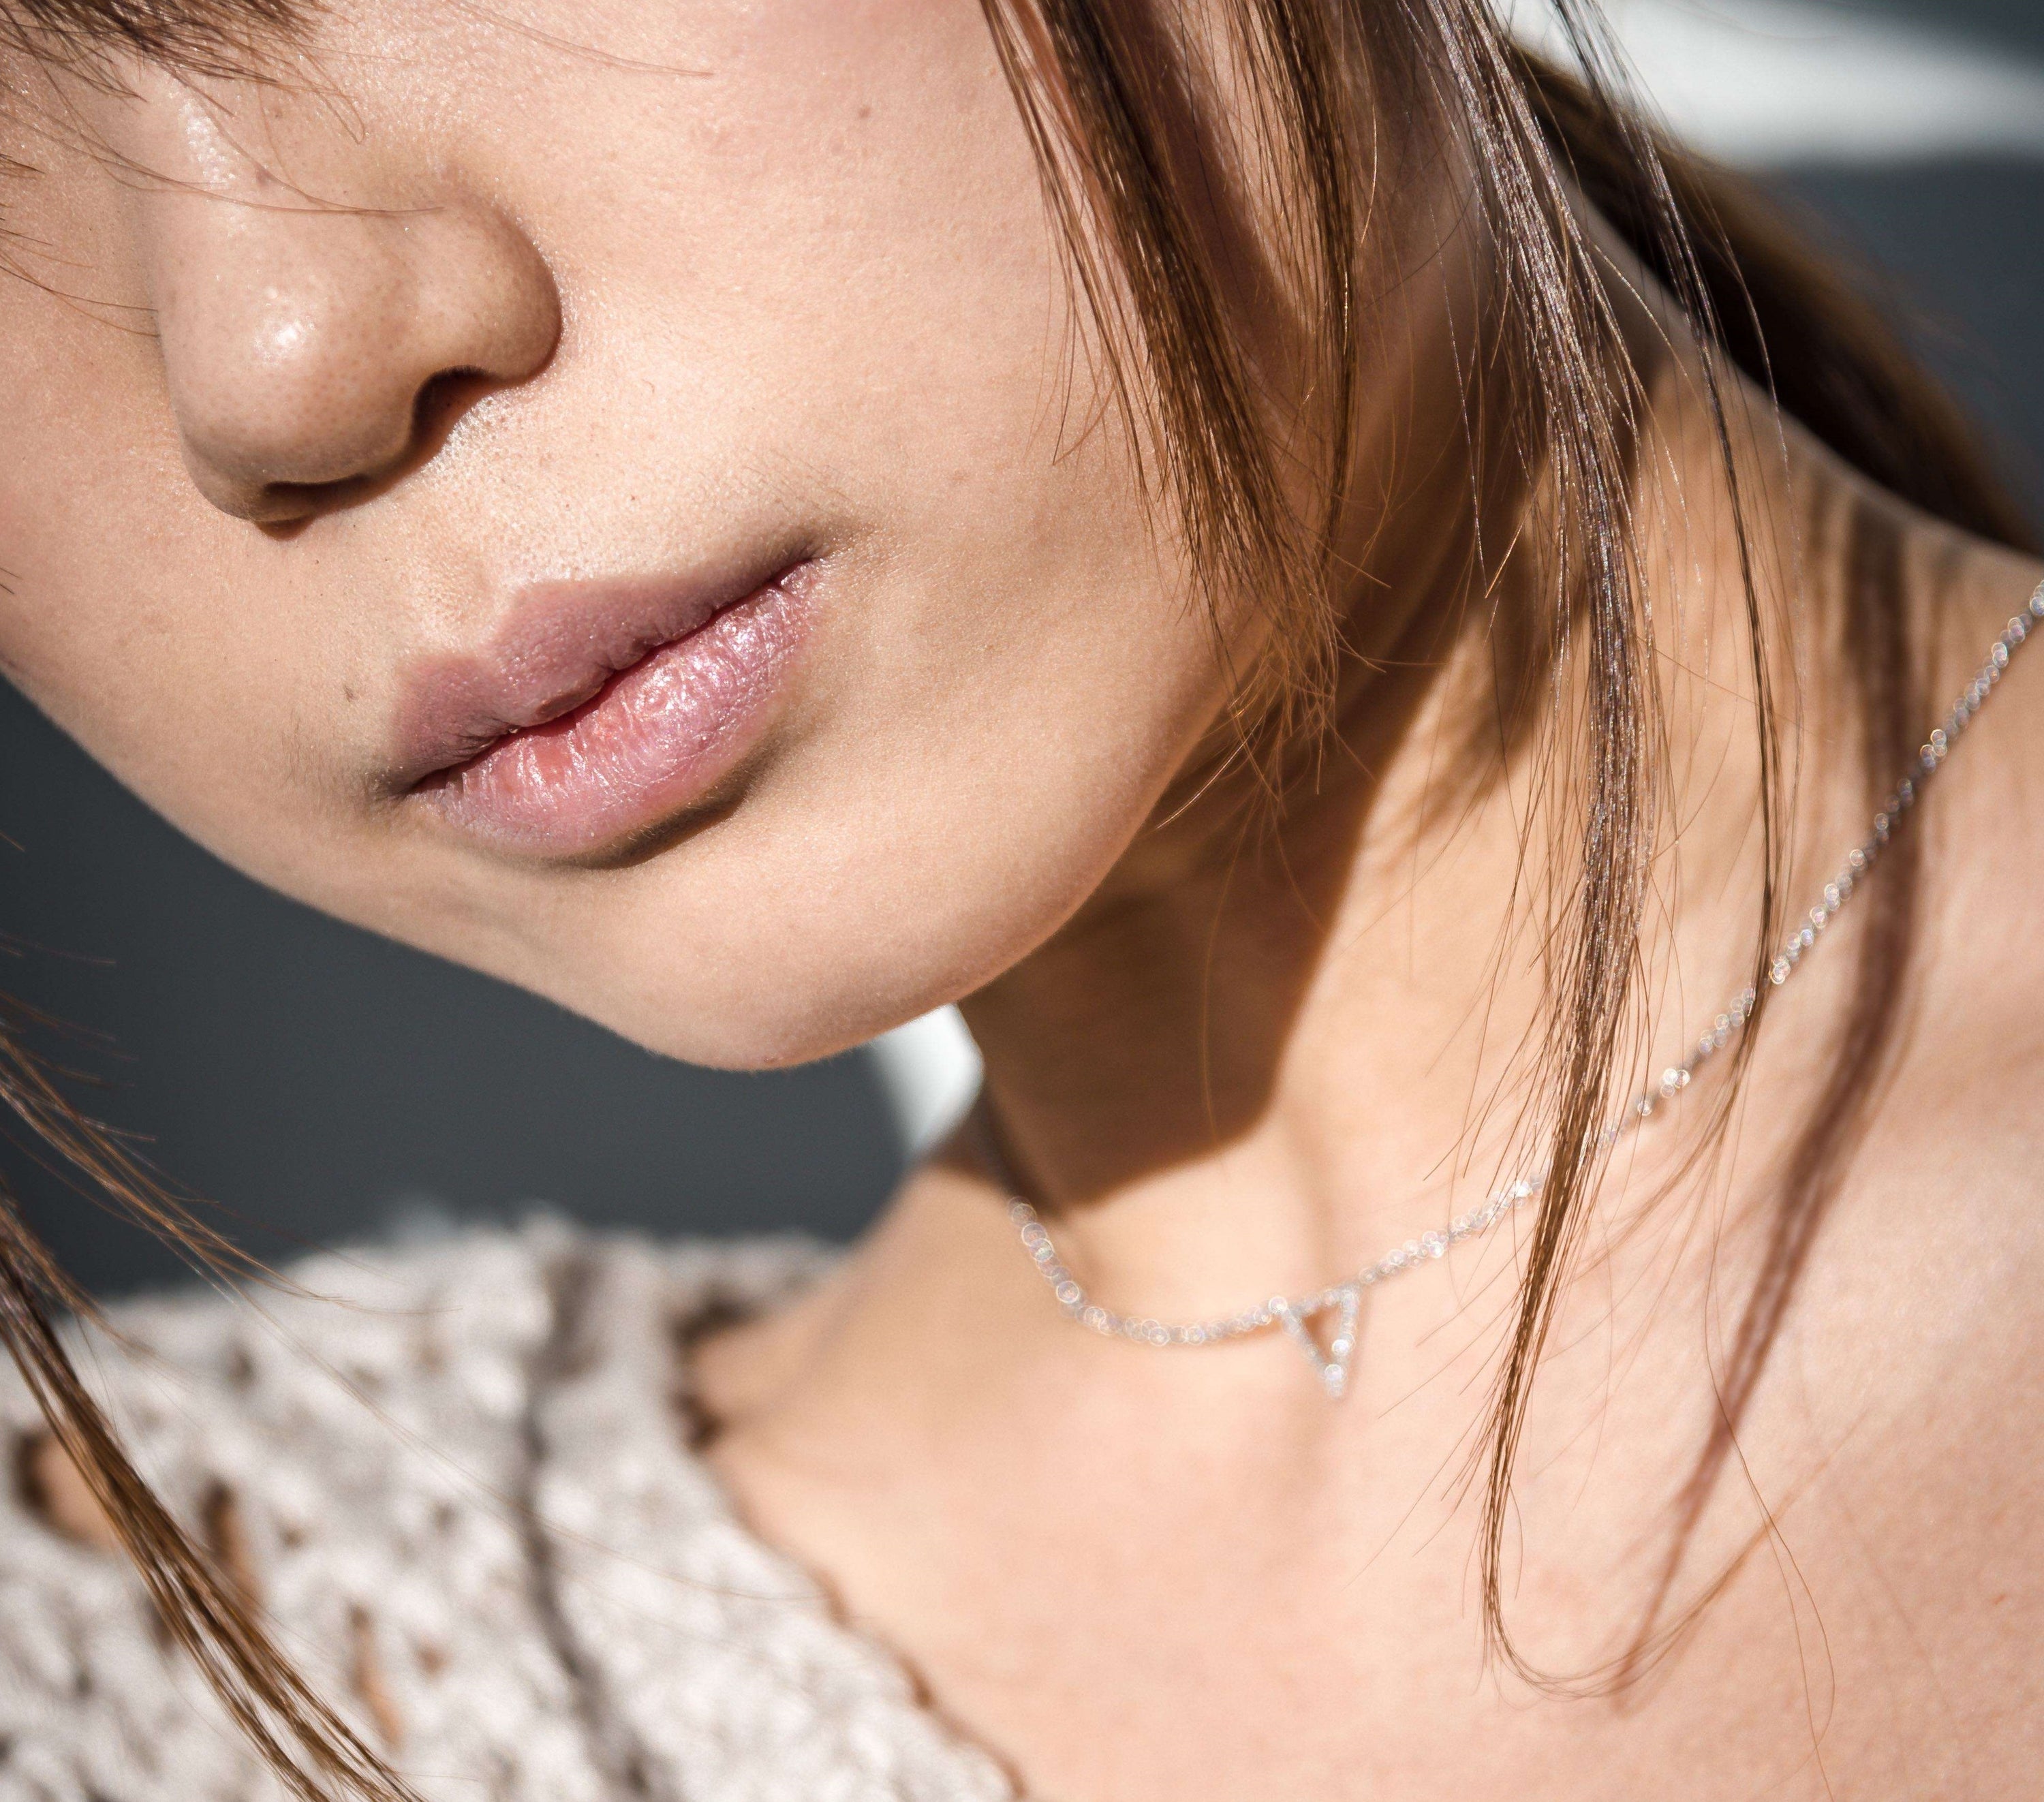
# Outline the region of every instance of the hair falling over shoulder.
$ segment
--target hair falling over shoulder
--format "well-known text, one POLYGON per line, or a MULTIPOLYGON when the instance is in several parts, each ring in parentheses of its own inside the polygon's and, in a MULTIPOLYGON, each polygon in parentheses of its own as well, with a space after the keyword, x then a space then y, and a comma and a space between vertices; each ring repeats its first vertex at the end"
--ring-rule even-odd
MULTIPOLYGON (((1566 73, 1516 47, 1488 0, 1219 0, 1182 10, 1162 0, 981 0, 1030 140, 1076 292, 1098 327, 1110 397, 1143 452, 1155 502, 1183 537, 1208 600, 1247 594, 1272 615, 1271 654, 1239 677, 1235 707, 1247 743, 1296 740, 1325 728, 1340 644, 1334 590, 1363 336, 1365 252, 1374 186, 1388 156, 1462 156, 1501 286, 1472 382, 1485 408, 1504 409, 1512 474, 1542 495, 1543 613, 1529 624, 1543 669, 1573 658, 1577 704, 1532 684, 1523 729, 1545 736, 1571 798, 1549 826, 1566 836, 1536 1109, 1526 1127, 1550 1175, 1530 1231, 1479 1456, 1483 1605, 1491 1646, 1523 1673, 1504 1619, 1501 1576, 1515 1461, 1558 1296, 1581 1238, 1608 1120, 1636 1030, 1640 942, 1664 770, 1633 501, 1642 392, 1577 198, 1586 198, 1662 282, 1700 343, 1727 480, 1739 482, 1721 378, 1742 374, 1880 487, 1970 532, 2026 547, 2030 536, 1956 409, 1904 353, 1885 325, 1748 188, 1669 143, 1624 103, 1613 48, 1588 0, 1557 0, 1575 68, 1566 73), (1204 102, 1182 21, 1195 14, 1228 59, 1238 133, 1253 139, 1265 235, 1299 318, 1289 349, 1318 420, 1316 499, 1301 509, 1201 211, 1201 172, 1182 125, 1204 102), (1389 144, 1372 121, 1407 121, 1389 144)), ((398 1802, 405 1785, 313 1691, 271 1639, 256 1608, 139 1477, 75 1366, 56 1321, 95 1314, 0 1192, 0 1331, 66 1453, 144 1580, 164 1622, 277 1776, 298 1796, 398 1802)), ((0 0, 0 26, 18 48, 86 69, 134 56, 206 73, 260 70, 302 21, 286 0, 0 0)), ((74 1104, 33 1043, 52 1024, 16 1006, 0 1013, 0 1097, 81 1190, 167 1239, 217 1281, 263 1278, 74 1104)), ((1705 1495, 1724 1460, 1854 1133, 1866 1086, 1841 1081, 1813 1110, 1776 1205, 1769 1274, 1736 1321, 1721 1429, 1700 1454, 1688 1496, 1705 1495)), ((1858 694, 1871 783, 1908 748, 1916 707, 1898 552, 1871 515, 1860 521, 1852 560, 1858 694)), ((1893 1038, 1893 993, 1879 976, 1907 947, 1915 905, 1912 854, 1902 844, 1875 899, 1846 1032, 1862 1072, 1893 1038)), ((1762 609, 1748 557, 1745 620, 1757 697, 1765 873, 1752 924, 1755 986, 1779 924, 1784 802, 1762 609)), ((1675 1631, 1648 1620, 1620 1681, 1675 1631)))

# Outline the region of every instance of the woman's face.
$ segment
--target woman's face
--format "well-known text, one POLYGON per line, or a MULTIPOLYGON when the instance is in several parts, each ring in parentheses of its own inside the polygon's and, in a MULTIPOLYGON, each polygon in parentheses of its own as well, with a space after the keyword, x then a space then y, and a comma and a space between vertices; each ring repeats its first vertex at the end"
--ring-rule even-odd
POLYGON ((17 59, 6 67, 5 221, 14 275, 0 282, 0 356, 10 405, 0 453, 0 660, 33 699, 152 804, 237 866, 325 909, 531 986, 662 1051, 715 1064, 763 1065, 829 1052, 976 986, 1041 941, 1101 882, 1221 701, 1210 628, 1139 505, 1131 456, 1088 381, 1088 331, 1069 305, 1034 164, 976 0, 342 0, 274 85, 190 81, 125 67, 125 94, 17 59))

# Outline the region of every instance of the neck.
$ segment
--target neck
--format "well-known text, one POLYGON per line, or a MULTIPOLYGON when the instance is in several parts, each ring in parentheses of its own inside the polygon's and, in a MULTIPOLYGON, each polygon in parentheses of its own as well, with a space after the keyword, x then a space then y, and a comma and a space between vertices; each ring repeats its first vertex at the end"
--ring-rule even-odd
MULTIPOLYGON (((1089 904, 1043 947, 962 1005, 986 1061, 986 1109, 1016 1179, 1096 1300, 1120 1313, 1170 1321, 1208 1320, 1337 1282, 1539 1167, 1541 1147, 1525 1132, 1556 974, 1543 958, 1570 895, 1570 834, 1548 827, 1567 778, 1559 763, 1500 738, 1513 624, 1543 602, 1537 578, 1511 566, 1477 597, 1469 591, 1472 448, 1443 427, 1434 456, 1415 455, 1415 417, 1460 421, 1459 395, 1405 386, 1408 408, 1364 436, 1358 461, 1424 471, 1374 519, 1352 593, 1338 705, 1322 739, 1299 749, 1274 801, 1216 736, 1089 904)), ((1671 468, 1676 503, 1642 512, 1665 523, 1642 548, 1665 724, 1664 845, 1642 947, 1643 1029, 1613 1080, 1614 1114, 1636 1078, 1673 1060, 1750 975, 1762 887, 1758 743, 1742 583, 1716 446, 1677 354, 1660 348, 1641 467, 1671 468)), ((761 1399, 794 1377, 861 1367, 896 1422, 913 1393, 938 1431, 1032 1379, 1138 1386, 1153 1427, 1175 1397, 1212 1434, 1215 1408, 1231 1395, 1248 1424, 1278 1395, 1324 1411, 1280 1337, 1225 1353, 1118 1357, 1062 1319, 1017 1246, 1002 1186, 967 1139, 912 1181, 849 1274, 743 1386, 761 1399), (933 1334, 953 1350, 933 1369, 933 1334)), ((1825 855, 1854 826, 1862 788, 1847 758, 1799 785, 1796 836, 1825 855)), ((1467 1283, 1422 1270, 1400 1293, 1440 1292, 1372 1327, 1372 1360, 1393 1356, 1388 1328, 1420 1342, 1469 1300, 1467 1283)), ((1646 1191, 1695 1144, 1678 1119, 1631 1142, 1618 1186, 1646 1191)), ((1741 480, 1778 524, 1791 521, 1780 444, 1762 434, 1741 480)), ((1527 702, 1535 710, 1572 705, 1567 657, 1527 702)), ((1806 458, 1792 513, 1806 519, 1832 479, 1806 458)), ((1506 494, 1483 528, 1510 536, 1521 503, 1506 494)), ((1776 678, 1793 687, 1790 632, 1775 644, 1776 678)), ((1411 368, 1452 369, 1416 335, 1411 368)), ((1510 1246, 1481 1255, 1487 1278, 1511 1270, 1510 1246)), ((1778 589, 1784 567, 1762 546, 1761 584, 1778 589)), ((1807 598, 1827 586, 1798 570, 1795 590, 1807 598)), ((857 1401, 826 1376, 830 1406, 857 1401)), ((1823 695, 1801 690, 1805 730, 1823 695)), ((1656 321, 1636 340, 1665 348, 1656 321)))
MULTIPOLYGON (((1169 1320, 1204 1319, 1335 1282, 1537 1169, 1540 1151, 1525 1134, 1555 974, 1542 955, 1567 897, 1570 835, 1548 829, 1567 780, 1529 743, 1501 743, 1500 643, 1545 597, 1536 579, 1511 569, 1472 607, 1467 527, 1472 457, 1466 444, 1432 459, 1431 482, 1398 497, 1354 588, 1346 640, 1352 646, 1333 723, 1274 802, 1247 775, 1213 781, 1212 757, 1190 772, 1086 909, 1040 951, 965 1005, 987 1063, 986 1112, 1011 1170, 1098 1300, 1120 1312, 1169 1320)), ((1649 1024, 1615 1080, 1614 1112, 1634 1076, 1672 1061, 1746 980, 1759 919, 1758 747, 1735 544, 1704 541, 1723 488, 1708 433, 1669 418, 1650 422, 1649 437, 1689 455, 1681 543, 1649 548, 1647 567, 1673 771, 1664 813, 1679 825, 1681 882, 1657 889, 1643 948, 1649 1024)), ((1520 523, 1517 495, 1497 498, 1507 533, 1520 523)), ((1685 384, 1673 377, 1653 385, 1682 407, 1685 384)))

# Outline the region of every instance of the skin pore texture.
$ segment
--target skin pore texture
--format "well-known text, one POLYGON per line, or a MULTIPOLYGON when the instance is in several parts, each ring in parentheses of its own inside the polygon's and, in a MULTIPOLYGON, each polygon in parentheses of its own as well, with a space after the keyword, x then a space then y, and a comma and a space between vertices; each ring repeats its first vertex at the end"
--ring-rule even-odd
MULTIPOLYGON (((761 1067, 835 1051, 961 999, 986 1056, 989 1093, 1016 1162, 1101 1299, 1131 1312, 1193 1318, 1329 1280, 1473 1203, 1500 1173, 1541 997, 1534 774, 1493 754, 1494 687, 1483 632, 1458 631, 1470 451, 1449 349, 1488 287, 1487 248, 1458 218, 1450 182, 1386 213, 1416 275, 1384 286, 1366 336, 1339 732, 1295 755, 1281 807, 1230 756, 1215 628, 1089 385, 1089 325, 1072 310, 1034 165, 977 6, 336 5, 273 85, 124 75, 98 85, 15 59, 0 340, 13 402, 0 467, 0 657, 12 679, 148 801, 231 862, 293 895, 551 996, 661 1053, 761 1067), (696 778, 537 839, 478 827, 406 759, 419 744, 634 728, 618 646, 650 634, 717 728, 696 778), (743 597, 796 571, 803 617, 751 663, 690 597, 743 597), (537 608, 590 609, 583 637, 532 624, 537 608)), ((1256 1798, 2019 1796, 2044 1765, 2033 1525, 2044 1332, 2031 1298, 2044 1272, 2027 1073, 2041 1047, 2027 939, 2044 845, 2022 800, 2044 688, 2026 664, 1998 694, 1913 820, 1926 836, 1909 1035, 1740 1439, 1677 1562, 1666 1623, 1725 1579, 1670 1658, 1615 1695, 1551 1695, 1485 1658, 1464 1478, 1477 1442, 1516 1254, 1508 1229, 1371 1294, 1353 1394, 1332 1408, 1275 1336, 1211 1352, 1158 1354, 1079 1334, 1053 1309, 963 1148, 916 1173, 878 1227, 820 1289, 695 1351, 712 1456, 753 1525, 831 1587, 1034 1793, 1256 1798)), ((1544 1369, 1521 1462, 1507 1609, 1530 1661, 1567 1677, 1621 1659, 1649 1616, 1677 1503, 1714 1419, 1713 1365, 1751 1276, 1756 1216, 1845 997, 1846 919, 1770 1015, 1722 1155, 1693 1169, 1710 1081, 1619 1153, 1544 1369)), ((1680 338, 1646 298, 1626 302, 1648 382, 1644 554, 1667 709, 1666 849, 1649 916, 1640 1068, 1660 1067, 1746 978, 1762 851, 1746 654, 1725 487, 1680 338)), ((1867 787, 1838 686, 1851 477, 1753 395, 1734 408, 1793 770, 1792 902, 1860 834, 1867 787)), ((1894 510, 1917 597, 1926 692, 1940 709, 2036 578, 2020 561, 1894 510)), ((1235 667, 1259 647, 1251 607, 1220 621, 1235 667)))

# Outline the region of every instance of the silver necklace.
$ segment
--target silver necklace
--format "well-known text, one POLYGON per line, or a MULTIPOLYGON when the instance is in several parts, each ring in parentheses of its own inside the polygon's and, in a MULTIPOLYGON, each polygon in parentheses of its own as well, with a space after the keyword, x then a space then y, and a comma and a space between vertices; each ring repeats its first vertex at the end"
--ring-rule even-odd
MULTIPOLYGON (((1277 1295, 1228 1316, 1177 1324, 1118 1313, 1095 1301, 1060 1257, 1047 1229, 1031 1203, 1012 1193, 1017 1186, 990 1132, 984 1134, 989 1160, 1011 1194, 1008 1211, 1024 1248, 1066 1314, 1094 1334, 1159 1347, 1213 1345, 1281 1326, 1302 1350, 1331 1400, 1345 1396, 1357 1340, 1356 1325, 1363 1291, 1423 1263, 1439 1259, 1454 1245, 1489 1231, 1540 1194, 1546 1172, 1515 1180, 1475 1208, 1389 1251, 1344 1281, 1298 1296, 1277 1295), (1311 1328, 1317 1317, 1331 1311, 1335 1315, 1324 1351, 1311 1328)), ((2044 621, 2044 584, 2040 584, 2023 612, 2011 618, 1992 646, 1986 660, 1938 726, 1873 821, 1866 839, 1850 850, 1819 900, 1769 962, 1765 980, 1777 989, 1788 982, 1873 866, 1907 813, 2003 677, 2015 652, 2044 621)), ((1668 1067, 1599 1137, 1606 1150, 1689 1086, 1700 1067, 1728 1044, 1747 1022, 1756 1003, 1757 991, 1750 986, 1728 1001, 1683 1061, 1668 1067)))

